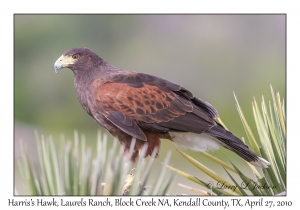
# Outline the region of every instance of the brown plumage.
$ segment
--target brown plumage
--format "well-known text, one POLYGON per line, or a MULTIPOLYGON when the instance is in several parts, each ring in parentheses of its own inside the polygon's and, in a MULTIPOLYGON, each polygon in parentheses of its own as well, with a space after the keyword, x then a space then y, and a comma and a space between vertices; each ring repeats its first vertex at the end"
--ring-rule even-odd
POLYGON ((258 156, 245 145, 242 141, 226 130, 214 120, 218 117, 217 111, 208 103, 200 99, 193 96, 193 94, 181 86, 155 76, 136 72, 121 70, 109 64, 92 51, 86 48, 74 48, 64 53, 56 62, 54 67, 56 72, 61 68, 70 68, 74 73, 74 81, 77 94, 79 101, 88 114, 94 118, 98 123, 109 131, 113 136, 117 138, 124 147, 125 151, 129 149, 133 137, 136 138, 136 145, 134 151, 133 160, 136 158, 144 144, 148 143, 148 149, 145 155, 151 155, 155 147, 159 148, 161 138, 168 139, 180 146, 187 147, 197 151, 210 150, 217 149, 219 145, 223 146, 255 165, 267 167, 268 162, 258 156))

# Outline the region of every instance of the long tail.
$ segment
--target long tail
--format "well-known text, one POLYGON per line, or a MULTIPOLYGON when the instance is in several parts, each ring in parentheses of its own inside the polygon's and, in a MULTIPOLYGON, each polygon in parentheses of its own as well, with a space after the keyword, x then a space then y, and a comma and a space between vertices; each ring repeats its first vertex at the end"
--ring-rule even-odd
POLYGON ((264 159, 258 156, 258 155, 248 148, 248 146, 244 144, 241 140, 225 129, 222 125, 218 124, 217 125, 213 127, 207 131, 205 133, 212 136, 220 141, 220 144, 226 148, 234 152, 245 160, 256 166, 267 168, 270 163, 264 159))

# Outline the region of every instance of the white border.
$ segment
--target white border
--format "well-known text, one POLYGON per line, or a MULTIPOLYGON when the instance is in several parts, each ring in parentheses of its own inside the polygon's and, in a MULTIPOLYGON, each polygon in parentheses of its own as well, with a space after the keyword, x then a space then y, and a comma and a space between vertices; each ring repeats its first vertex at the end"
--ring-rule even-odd
MULTIPOLYGON (((299 43, 300 37, 299 31, 300 21, 298 5, 295 1, 235 1, 166 1, 163 2, 157 0, 147 1, 86 1, 64 1, 53 0, 49 1, 43 1, 40 5, 35 1, 8 1, 1 3, 1 31, 0 35, 1 47, 1 81, 0 85, 1 107, 0 111, 1 121, 0 127, 1 129, 0 164, 1 168, 0 191, 0 205, 2 210, 8 208, 8 199, 24 200, 26 198, 13 197, 13 161, 12 157, 13 151, 13 52, 13 14, 16 13, 126 13, 230 13, 287 13, 287 99, 288 135, 288 197, 269 197, 265 199, 276 201, 279 200, 293 200, 293 207, 299 207, 299 193, 295 193, 300 190, 299 181, 296 179, 299 175, 299 164, 297 154, 299 154, 300 147, 299 142, 299 123, 295 122, 299 119, 299 76, 299 51, 300 47, 299 43), (83 5, 92 5, 87 7, 83 5)), ((78 200, 78 197, 68 197, 72 200, 78 200)), ((211 200, 220 200, 220 198, 211 197, 211 200)), ((222 197, 223 200, 229 200, 232 198, 226 198, 222 197)), ((238 199, 246 200, 248 198, 242 197, 238 199)), ((249 197, 254 200, 259 198, 249 197)), ((32 197, 26 197, 28 201, 32 197)), ((31 199, 38 199, 35 196, 31 199)), ((101 199, 98 196, 94 199, 101 199)), ((109 199, 115 199, 114 196, 109 199)), ((49 197, 47 199, 53 199, 49 197)))

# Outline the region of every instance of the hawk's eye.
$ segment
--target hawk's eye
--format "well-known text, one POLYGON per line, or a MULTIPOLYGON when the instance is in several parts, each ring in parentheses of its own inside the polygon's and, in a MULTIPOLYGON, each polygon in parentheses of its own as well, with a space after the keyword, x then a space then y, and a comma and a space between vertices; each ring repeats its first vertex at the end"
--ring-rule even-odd
POLYGON ((79 56, 78 54, 74 54, 73 56, 72 54, 72 58, 76 60, 80 57, 79 56))

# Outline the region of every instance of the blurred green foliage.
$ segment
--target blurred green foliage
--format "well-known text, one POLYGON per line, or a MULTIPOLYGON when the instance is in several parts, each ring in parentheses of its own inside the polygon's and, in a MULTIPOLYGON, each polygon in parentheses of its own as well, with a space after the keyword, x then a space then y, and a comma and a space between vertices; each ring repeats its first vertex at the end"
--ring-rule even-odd
MULTIPOLYGON (((54 63, 61 54, 70 48, 79 47, 88 47, 114 66, 135 71, 144 72, 165 78, 179 84, 192 91, 194 95, 211 103, 219 112, 222 119, 229 129, 239 137, 246 136, 235 105, 233 90, 237 96, 250 125, 254 125, 251 105, 252 97, 260 98, 264 94, 266 102, 270 100, 269 87, 270 83, 285 99, 286 87, 286 15, 280 15, 27 15, 15 14, 14 19, 14 118, 18 125, 30 125, 46 135, 52 134, 55 139, 59 139, 60 133, 64 133, 67 138, 72 138, 74 129, 86 135, 87 144, 93 147, 97 144, 88 140, 94 139, 100 126, 82 109, 77 99, 73 82, 73 76, 71 70, 63 69, 55 74, 53 68, 54 63)), ((163 141, 160 155, 162 159, 168 148, 176 148, 169 141, 163 141)), ((18 136, 19 127, 15 126, 15 136, 18 136)), ((213 153, 222 156, 225 150, 213 153)), ((176 151, 171 158, 176 158, 176 151)), ((25 136, 20 135, 23 139, 27 140, 25 136)))

